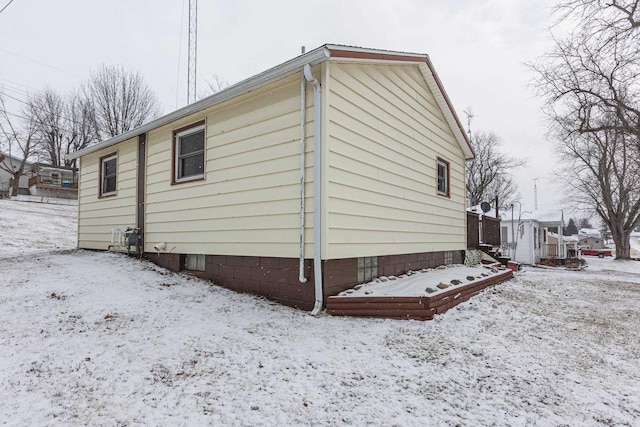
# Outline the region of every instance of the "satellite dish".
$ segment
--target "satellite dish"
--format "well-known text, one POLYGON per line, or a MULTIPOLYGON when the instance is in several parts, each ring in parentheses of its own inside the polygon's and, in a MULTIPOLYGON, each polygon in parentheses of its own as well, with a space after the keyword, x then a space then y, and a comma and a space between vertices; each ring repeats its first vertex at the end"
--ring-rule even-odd
POLYGON ((483 202, 480 204, 481 210, 485 213, 486 213, 491 210, 491 205, 487 202, 483 202))

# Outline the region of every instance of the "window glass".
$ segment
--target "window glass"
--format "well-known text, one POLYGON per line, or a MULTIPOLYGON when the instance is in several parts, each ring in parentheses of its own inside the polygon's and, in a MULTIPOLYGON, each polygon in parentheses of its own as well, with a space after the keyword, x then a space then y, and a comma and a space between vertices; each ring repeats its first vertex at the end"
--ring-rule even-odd
POLYGON ((101 194, 102 196, 114 194, 116 191, 117 181, 116 177, 117 173, 117 156, 112 156, 102 160, 102 173, 101 194))
POLYGON ((438 158, 437 165, 437 190, 439 194, 449 196, 448 167, 448 163, 438 158))
POLYGON ((202 175, 203 171, 204 161, 203 157, 199 155, 194 156, 182 157, 179 161, 179 178, 202 175))
POLYGON ((204 126, 199 126, 176 134, 176 174, 175 179, 176 181, 188 178, 200 177, 204 175, 204 153, 205 135, 204 126))

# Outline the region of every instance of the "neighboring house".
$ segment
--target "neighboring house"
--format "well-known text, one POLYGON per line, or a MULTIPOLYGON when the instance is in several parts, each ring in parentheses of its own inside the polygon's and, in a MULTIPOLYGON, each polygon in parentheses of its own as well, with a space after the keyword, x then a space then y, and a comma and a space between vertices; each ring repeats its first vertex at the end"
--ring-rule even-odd
POLYGON ((30 167, 28 184, 30 194, 34 196, 51 197, 67 199, 77 199, 78 187, 78 177, 76 168, 57 166, 39 163, 35 163, 30 167))
POLYGON ((579 234, 579 241, 578 243, 579 247, 587 247, 591 249, 605 249, 605 243, 603 239, 599 237, 591 237, 589 236, 585 237, 579 234))
POLYGON ((581 238, 586 237, 602 238, 601 232, 599 229, 587 228, 581 228, 578 233, 578 234, 581 238))
POLYGON ((80 163, 78 247, 105 250, 114 243, 112 232, 130 227, 139 229, 145 256, 172 270, 188 269, 231 289, 264 295, 278 302, 316 311, 322 307, 324 298, 381 275, 390 275, 443 264, 462 263, 466 246, 465 161, 475 156, 460 122, 427 55, 332 45, 325 45, 124 134, 72 154, 80 163))
POLYGON ((569 236, 564 235, 559 237, 558 233, 548 232, 548 244, 552 247, 556 245, 562 244, 566 245, 567 249, 567 257, 573 257, 577 256, 578 242, 579 240, 577 235, 569 236))
MULTIPOLYGON (((5 168, 16 171, 22 161, 22 159, 0 151, 0 163, 3 165, 0 168, 0 193, 5 195, 9 193, 13 177, 10 173, 5 170, 5 168)), ((24 172, 19 181, 19 189, 21 193, 28 194, 28 179, 27 175, 32 163, 27 161, 25 165, 24 172)))
POLYGON ((567 257, 567 244, 563 241, 562 230, 564 226, 563 211, 559 210, 547 211, 523 212, 519 218, 510 219, 503 216, 501 223, 501 233, 505 242, 503 255, 508 256, 516 262, 533 265, 545 258, 557 258, 562 259, 567 257), (558 229, 557 238, 553 244, 549 237, 549 228, 558 229))

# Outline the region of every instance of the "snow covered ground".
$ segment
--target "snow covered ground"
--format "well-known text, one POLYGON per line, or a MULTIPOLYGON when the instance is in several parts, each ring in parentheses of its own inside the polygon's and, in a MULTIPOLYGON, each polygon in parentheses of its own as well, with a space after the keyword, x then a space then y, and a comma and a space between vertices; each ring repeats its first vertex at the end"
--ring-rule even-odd
POLYGON ((120 255, 75 250, 76 208, 0 200, 0 419, 3 425, 184 425, 543 425, 640 425, 640 262, 617 262, 610 259, 591 259, 585 272, 527 268, 513 280, 489 290, 428 322, 316 317, 248 295, 242 295, 120 255))

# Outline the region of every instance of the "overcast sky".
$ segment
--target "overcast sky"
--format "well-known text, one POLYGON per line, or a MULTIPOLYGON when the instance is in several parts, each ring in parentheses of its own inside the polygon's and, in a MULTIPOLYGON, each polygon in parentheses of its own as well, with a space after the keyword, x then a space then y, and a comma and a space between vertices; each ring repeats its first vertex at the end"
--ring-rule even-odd
MULTIPOLYGON (((503 141, 502 149, 529 162, 517 175, 524 210, 534 208, 534 178, 538 178, 538 209, 563 209, 561 190, 554 185, 553 171, 557 166, 552 146, 545 138, 546 127, 540 110, 541 100, 536 98, 530 85, 534 76, 524 64, 533 60, 550 47, 549 27, 554 0, 517 1, 511 0, 361 0, 252 0, 200 0, 198 14, 198 84, 202 88, 205 79, 211 80, 214 72, 232 84, 297 56, 303 44, 308 51, 326 43, 342 44, 429 54, 461 120, 466 125, 464 110, 471 106, 474 116, 472 130, 495 131, 503 141)), ((65 93, 77 87, 101 64, 119 64, 141 72, 162 103, 163 115, 186 104, 187 20, 188 0, 121 0, 99 1, 75 0, 15 0, 0 15, 0 85, 6 93, 24 99, 25 92, 50 87, 65 93)), ((1 9, 10 0, 0 0, 1 9)))

